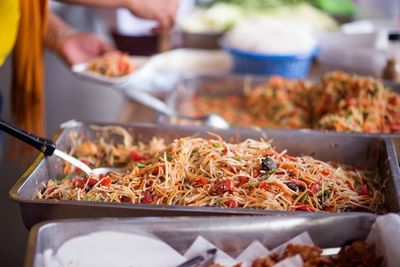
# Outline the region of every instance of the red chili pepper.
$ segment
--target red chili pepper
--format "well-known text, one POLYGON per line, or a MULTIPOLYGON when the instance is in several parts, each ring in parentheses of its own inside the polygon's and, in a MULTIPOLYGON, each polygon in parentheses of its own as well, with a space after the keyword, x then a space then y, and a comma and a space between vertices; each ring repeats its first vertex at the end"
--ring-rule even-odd
POLYGON ((139 153, 135 151, 131 151, 130 153, 130 157, 133 162, 148 160, 148 157, 144 155, 142 155, 139 153))
POLYGON ((207 184, 208 182, 208 180, 204 177, 200 177, 198 180, 198 184, 199 186, 203 186, 207 184))
POLYGON ((98 181, 97 180, 93 178, 89 178, 88 180, 88 184, 91 188, 92 187, 96 185, 98 181))
POLYGON ((224 202, 225 205, 230 208, 236 208, 238 206, 236 201, 234 200, 228 200, 224 202))
POLYGON ((109 186, 111 183, 111 178, 109 177, 105 177, 107 178, 104 178, 100 184, 100 185, 105 186, 109 186))
POLYGON ((325 176, 330 174, 330 171, 325 169, 321 171, 321 174, 325 175, 325 176))
POLYGON ((310 191, 310 192, 312 196, 316 195, 319 191, 320 187, 320 185, 316 183, 315 183, 311 186, 310 191))
POLYGON ((254 171, 253 169, 253 177, 257 177, 260 176, 260 170, 259 169, 255 169, 254 171))
POLYGON ((248 182, 249 179, 247 178, 249 177, 241 176, 239 178, 239 185, 242 185, 248 182))
POLYGON ((225 190, 228 191, 232 191, 233 187, 232 189, 232 184, 231 180, 227 179, 229 180, 225 180, 225 190))
POLYGON ((265 189, 266 187, 267 189, 267 183, 266 182, 262 182, 259 184, 259 188, 265 189))
POLYGON ((73 183, 74 187, 81 188, 79 189, 84 189, 86 184, 86 179, 84 178, 75 178, 73 183))
POLYGON ((303 204, 301 205, 296 205, 296 206, 295 210, 298 211, 302 211, 315 212, 315 209, 311 208, 309 205, 303 204))
POLYGON ((145 195, 143 199, 143 203, 149 204, 153 202, 153 199, 149 191, 147 191, 146 190, 145 195))
POLYGON ((360 195, 369 195, 369 192, 368 187, 365 183, 364 186, 363 184, 360 191, 360 195))

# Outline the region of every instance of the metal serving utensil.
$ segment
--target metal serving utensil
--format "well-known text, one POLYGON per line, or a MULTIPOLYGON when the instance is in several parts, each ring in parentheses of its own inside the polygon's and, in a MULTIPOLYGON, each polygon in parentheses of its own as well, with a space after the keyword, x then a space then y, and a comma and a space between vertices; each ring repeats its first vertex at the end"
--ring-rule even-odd
POLYGON ((107 167, 92 169, 87 165, 83 162, 72 156, 56 148, 55 143, 51 140, 45 138, 39 137, 31 133, 29 133, 5 121, 0 119, 0 130, 1 130, 26 143, 37 149, 41 152, 46 156, 54 155, 70 163, 74 166, 80 169, 88 175, 95 175, 106 174, 110 172, 115 172, 119 173, 123 170, 114 168, 105 168, 107 167))
POLYGON ((151 95, 145 92, 137 90, 133 91, 134 90, 126 90, 126 94, 133 100, 150 108, 170 117, 180 118, 183 119, 197 121, 201 121, 205 124, 203 125, 214 128, 227 129, 229 128, 229 123, 224 119, 220 116, 218 114, 212 113, 196 117, 186 116, 179 114, 170 108, 168 107, 166 103, 151 95))
POLYGON ((218 250, 214 248, 206 251, 207 252, 202 255, 199 255, 195 257, 190 259, 187 261, 183 263, 176 267, 207 267, 213 263, 214 263, 215 258, 217 251, 218 250))

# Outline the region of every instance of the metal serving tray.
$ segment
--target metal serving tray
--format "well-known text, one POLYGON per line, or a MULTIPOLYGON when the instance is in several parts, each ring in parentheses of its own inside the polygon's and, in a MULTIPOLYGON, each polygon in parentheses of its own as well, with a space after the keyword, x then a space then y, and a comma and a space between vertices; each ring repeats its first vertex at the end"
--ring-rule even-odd
MULTIPOLYGON (((181 216, 235 214, 289 214, 285 211, 272 211, 256 209, 205 207, 171 206, 144 204, 91 202, 83 201, 72 201, 42 200, 34 199, 35 193, 43 188, 43 183, 52 178, 59 178, 62 173, 62 161, 54 157, 44 158, 40 155, 34 163, 10 190, 10 197, 20 203, 23 220, 27 228, 38 222, 53 219, 93 217, 163 216, 181 216)), ((264 136, 274 140, 273 145, 280 151, 286 148, 291 155, 310 155, 325 161, 333 161, 351 164, 365 164, 378 167, 382 181, 387 180, 384 192, 386 196, 386 211, 400 212, 400 174, 392 140, 361 136, 352 136, 318 132, 304 133, 300 131, 271 130, 262 132, 248 129, 233 129, 229 130, 212 130, 221 135, 225 140, 232 141, 243 140, 248 138, 259 139, 264 136)), ((163 138, 168 142, 178 137, 195 135, 209 137, 206 131, 211 129, 190 127, 143 125, 119 125, 129 130, 136 139, 147 141, 154 136, 163 138)), ((75 122, 63 128, 55 137, 57 146, 62 149, 68 149, 71 142, 71 133, 76 132, 84 134, 90 139, 94 138, 96 132, 88 128, 90 124, 75 122)), ((110 124, 99 124, 95 125, 112 125, 110 124)), ((291 212, 291 214, 304 212, 291 212)))
POLYGON ((39 224, 32 228, 29 238, 25 263, 24 267, 39 267, 40 258, 37 254, 49 249, 56 250, 69 239, 99 231, 116 231, 120 232, 149 234, 158 237, 183 255, 196 238, 201 235, 221 249, 234 257, 238 256, 249 244, 256 240, 262 242, 267 248, 271 249, 285 242, 304 231, 308 231, 316 245, 324 248, 341 246, 350 241, 366 238, 375 219, 376 215, 365 213, 352 213, 354 214, 330 215, 322 216, 321 214, 312 216, 305 215, 301 216, 273 217, 258 216, 204 217, 188 217, 162 218, 156 217, 120 219, 81 219, 58 221, 52 221, 39 224))
MULTIPOLYGON (((216 97, 240 96, 244 96, 244 92, 245 88, 253 88, 257 85, 265 83, 269 77, 264 76, 229 74, 220 74, 216 75, 208 74, 206 75, 198 75, 186 76, 179 82, 177 84, 172 92, 166 96, 165 100, 168 106, 178 113, 183 102, 191 99, 195 96, 216 97)), ((158 113, 157 117, 157 121, 162 124, 172 124, 169 117, 158 113)), ((400 133, 396 134, 362 133, 361 134, 371 136, 392 137, 400 137, 400 133)), ((384 83, 400 94, 400 83, 384 81, 384 83)), ((289 129, 292 131, 326 132, 326 130, 315 130, 306 128, 308 129, 289 129)), ((344 133, 350 135, 355 134, 359 134, 361 133, 344 133)))

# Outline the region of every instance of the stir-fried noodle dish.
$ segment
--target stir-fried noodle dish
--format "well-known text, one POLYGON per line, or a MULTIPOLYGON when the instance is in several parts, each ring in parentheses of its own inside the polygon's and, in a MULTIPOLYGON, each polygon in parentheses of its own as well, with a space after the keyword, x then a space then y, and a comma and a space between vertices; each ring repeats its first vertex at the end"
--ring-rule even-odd
MULTIPOLYGON (((252 127, 253 126, 269 128, 288 128, 293 129, 306 128, 344 132, 389 133, 400 133, 400 95, 385 85, 380 81, 371 77, 353 75, 342 72, 328 72, 319 81, 314 83, 302 80, 286 80, 278 76, 271 77, 265 83, 259 84, 251 88, 245 88, 245 96, 239 96, 231 95, 227 97, 198 95, 183 102, 178 110, 185 115, 200 116, 211 112, 218 113, 234 126, 252 127)), ((185 121, 172 119, 176 123, 186 123, 185 121)), ((221 92, 225 88, 220 88, 221 92)))
POLYGON ((210 139, 195 137, 186 137, 177 139, 167 144, 163 139, 155 137, 148 142, 134 142, 132 136, 123 128, 115 126, 104 127, 93 126, 101 135, 94 143, 76 135, 70 153, 93 167, 112 166, 125 169, 123 173, 110 173, 98 176, 87 176, 67 163, 64 164, 64 178, 49 180, 41 191, 37 191, 37 199, 75 200, 109 202, 124 202, 167 205, 204 206, 212 206, 230 208, 250 208, 292 211, 320 211, 335 212, 360 210, 376 212, 383 212, 384 195, 377 189, 383 187, 384 183, 378 179, 377 169, 357 169, 352 166, 331 162, 324 162, 309 156, 291 156, 284 151, 276 151, 269 140, 254 140, 250 139, 237 143, 228 143, 216 134, 209 133, 210 139), (120 136, 121 142, 111 141, 115 135, 120 136))

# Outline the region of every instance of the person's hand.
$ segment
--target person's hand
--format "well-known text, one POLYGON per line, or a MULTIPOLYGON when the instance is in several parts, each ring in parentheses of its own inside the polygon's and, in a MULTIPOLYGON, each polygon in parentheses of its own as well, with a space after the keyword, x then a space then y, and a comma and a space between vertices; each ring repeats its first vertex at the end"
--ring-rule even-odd
POLYGON ((100 56, 106 52, 114 50, 112 46, 102 40, 94 34, 86 33, 78 33, 80 32, 71 34, 62 40, 57 46, 57 52, 64 60, 68 65, 72 65, 84 62, 90 59, 95 57, 100 56))
POLYGON ((146 19, 155 20, 159 23, 159 28, 155 29, 157 31, 164 30, 168 30, 172 28, 175 24, 176 16, 179 5, 179 0, 127 0, 125 5, 135 16, 146 19))

